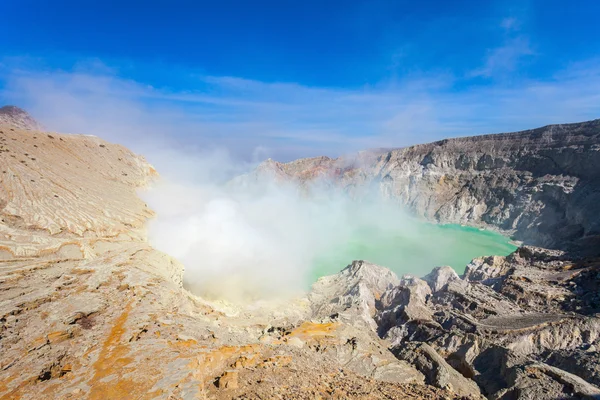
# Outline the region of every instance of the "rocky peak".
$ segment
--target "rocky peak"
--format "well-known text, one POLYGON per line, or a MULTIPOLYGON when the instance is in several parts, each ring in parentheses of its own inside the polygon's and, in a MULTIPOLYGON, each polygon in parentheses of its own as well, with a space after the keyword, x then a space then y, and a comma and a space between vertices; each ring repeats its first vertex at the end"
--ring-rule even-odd
POLYGON ((457 274, 452 267, 448 266, 442 266, 432 269, 434 270, 423 278, 428 283, 430 287, 433 292, 437 292, 443 289, 448 283, 453 281, 460 280, 459 276, 457 274))
POLYGON ((353 262, 340 272, 341 279, 349 282, 358 283, 362 283, 374 294, 375 298, 379 298, 384 292, 399 284, 399 280, 395 273, 387 268, 361 260, 355 260, 353 262))
POLYGON ((43 130, 42 126, 28 113, 24 110, 18 107, 12 105, 8 105, 0 108, 0 124, 4 124, 9 125, 15 128, 29 130, 43 130))
POLYGON ((362 321, 375 330, 375 326, 372 317, 376 310, 376 301, 380 299, 383 293, 399 284, 399 279, 393 272, 386 268, 361 260, 355 260, 338 274, 320 278, 313 286, 309 297, 311 301, 313 310, 313 316, 319 318, 335 315, 350 314, 358 315, 362 321))

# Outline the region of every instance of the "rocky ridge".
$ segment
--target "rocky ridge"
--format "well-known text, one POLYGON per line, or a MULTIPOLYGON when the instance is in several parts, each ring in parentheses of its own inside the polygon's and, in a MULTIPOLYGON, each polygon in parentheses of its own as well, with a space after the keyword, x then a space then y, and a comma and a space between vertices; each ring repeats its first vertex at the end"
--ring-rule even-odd
POLYGON ((27 130, 36 130, 40 131, 44 130, 41 124, 37 121, 30 115, 24 110, 18 107, 9 105, 9 106, 0 107, 0 124, 8 126, 15 128, 27 130))
POLYGON ((600 229, 600 119, 587 122, 549 126, 521 132, 448 139, 432 143, 391 150, 365 151, 335 159, 320 157, 284 163, 268 160, 250 175, 254 179, 273 174, 281 180, 292 180, 307 186, 316 182, 338 188, 355 197, 371 196, 375 193, 399 203, 420 217, 434 221, 486 227, 499 230, 529 244, 550 248, 564 249, 568 247, 590 249, 592 243, 597 245, 600 229))
POLYGON ((334 277, 321 278, 313 288, 312 300, 318 298, 315 315, 320 316, 323 305, 331 313, 332 320, 371 319, 365 324, 377 330, 378 335, 388 342, 391 350, 398 358, 412 364, 423 373, 428 384, 449 389, 464 396, 480 393, 491 399, 514 399, 597 398, 600 394, 599 346, 600 342, 600 258, 574 261, 564 254, 537 248, 523 247, 507 257, 489 257, 473 260, 461 278, 449 267, 439 267, 422 279, 412 276, 398 278, 386 270, 383 276, 381 267, 365 262, 356 262, 334 277), (348 289, 346 296, 340 296, 339 287, 356 288, 355 274, 363 275, 361 290, 348 289), (375 277, 388 283, 368 284, 375 277))

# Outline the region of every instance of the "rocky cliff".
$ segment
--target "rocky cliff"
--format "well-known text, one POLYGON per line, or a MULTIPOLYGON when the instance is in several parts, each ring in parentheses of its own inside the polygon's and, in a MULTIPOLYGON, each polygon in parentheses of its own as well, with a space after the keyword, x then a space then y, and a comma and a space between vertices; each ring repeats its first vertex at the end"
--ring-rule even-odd
POLYGON ((586 247, 600 235, 600 120, 580 123, 548 126, 528 131, 451 139, 432 143, 387 151, 366 151, 355 155, 332 159, 325 157, 300 160, 284 164, 269 160, 262 165, 255 174, 273 173, 281 179, 293 179, 306 183, 318 180, 339 187, 354 196, 371 195, 376 192, 406 207, 418 216, 444 223, 458 223, 499 229, 526 243, 553 248, 564 248, 575 245, 586 247))
POLYGON ((574 260, 561 252, 529 247, 523 247, 508 257, 490 257, 473 260, 461 278, 449 267, 438 267, 423 279, 412 276, 395 277, 389 270, 361 261, 355 262, 336 276, 321 278, 315 285, 311 294, 314 316, 322 316, 325 309, 333 321, 359 321, 377 331, 378 335, 388 341, 391 350, 398 358, 416 367, 425 377, 426 383, 467 396, 483 395, 491 399, 537 399, 600 398, 600 352, 600 259, 587 258, 574 260))

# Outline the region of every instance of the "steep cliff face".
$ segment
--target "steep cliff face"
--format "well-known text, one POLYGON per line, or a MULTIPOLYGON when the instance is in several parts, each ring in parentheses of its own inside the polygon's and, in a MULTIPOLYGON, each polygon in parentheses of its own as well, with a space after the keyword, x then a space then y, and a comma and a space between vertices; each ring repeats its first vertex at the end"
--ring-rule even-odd
POLYGON ((355 196, 365 196, 376 192, 405 206, 419 216, 443 223, 457 223, 498 228, 525 242, 550 248, 563 248, 575 241, 600 235, 600 119, 588 122, 550 126, 521 132, 451 139, 384 152, 362 152, 357 156, 326 159, 301 160, 286 164, 271 163, 280 174, 285 173, 289 179, 296 179, 305 183, 320 179, 341 188, 355 196))

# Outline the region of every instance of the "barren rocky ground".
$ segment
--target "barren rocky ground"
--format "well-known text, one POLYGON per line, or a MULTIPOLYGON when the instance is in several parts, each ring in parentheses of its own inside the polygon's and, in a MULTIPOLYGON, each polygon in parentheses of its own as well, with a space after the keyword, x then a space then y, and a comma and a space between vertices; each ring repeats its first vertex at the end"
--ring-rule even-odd
POLYGON ((316 176, 334 177, 330 183, 358 194, 373 186, 412 206, 419 213, 445 220, 483 223, 514 230, 524 239, 535 233, 541 242, 563 250, 524 246, 510 256, 474 259, 462 277, 448 267, 439 267, 425 277, 397 276, 385 268, 357 260, 336 275, 321 278, 306 297, 279 303, 242 306, 203 300, 182 288, 183 265, 146 242, 145 223, 154 214, 135 193, 158 175, 142 157, 95 137, 38 131, 35 125, 22 125, 22 114, 16 123, 9 117, 0 120, 0 393, 1 399, 131 399, 154 398, 177 399, 359 399, 451 399, 456 398, 529 399, 600 398, 600 259, 581 244, 593 240, 598 224, 594 165, 600 165, 597 121, 581 125, 567 141, 556 129, 526 136, 526 144, 500 138, 464 139, 377 154, 365 153, 349 161, 322 159, 302 160, 288 165, 268 162, 258 170, 305 184, 316 176), (522 160, 539 159, 537 166, 515 167, 508 153, 521 150, 522 160), (553 167, 543 174, 545 158, 536 154, 552 148, 553 167), (558 212, 567 228, 558 230, 547 219, 558 212), (492 200, 508 182, 515 187, 500 200, 492 200), (406 198, 413 190, 423 194, 406 198), (410 181, 405 194, 403 179, 410 181))

